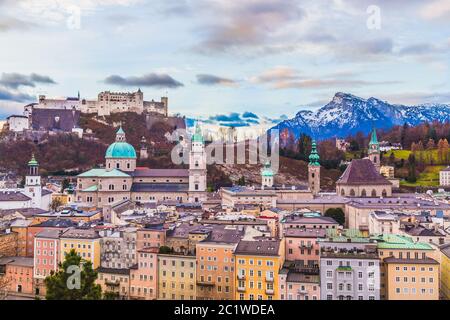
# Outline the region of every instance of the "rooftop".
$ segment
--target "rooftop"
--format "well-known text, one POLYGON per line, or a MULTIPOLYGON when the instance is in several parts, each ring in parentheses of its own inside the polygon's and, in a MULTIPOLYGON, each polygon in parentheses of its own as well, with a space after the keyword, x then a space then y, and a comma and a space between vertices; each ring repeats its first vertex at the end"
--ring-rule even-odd
POLYGON ((300 228, 301 229, 295 228, 289 228, 285 230, 285 237, 289 237, 308 238, 322 238, 326 237, 326 230, 324 229, 312 229, 306 228, 308 229, 300 228))
POLYGON ((144 167, 137 167, 133 173, 132 174, 133 177, 185 177, 185 178, 189 177, 189 170, 187 169, 152 169, 144 167))
POLYGON ((85 177, 94 177, 92 178, 99 177, 103 177, 107 178, 112 177, 129 177, 131 176, 119 170, 115 169, 110 170, 95 168, 83 173, 77 176, 82 178, 85 177))
POLYGON ((237 246, 235 250, 235 254, 248 255, 274 256, 279 256, 280 240, 265 240, 253 241, 241 240, 237 246))
POLYGON ((28 201, 32 199, 19 191, 0 191, 0 201, 5 202, 24 201, 28 201))
POLYGON ((429 244, 421 242, 415 242, 409 237, 401 235, 389 234, 384 234, 371 237, 377 241, 377 245, 379 249, 400 249, 423 250, 434 250, 429 244))
POLYGON ((335 184, 363 185, 391 185, 391 183, 377 171, 374 165, 371 160, 367 159, 353 159, 342 175, 335 184))
POLYGON ((69 239, 97 239, 101 237, 99 235, 95 230, 91 229, 83 229, 73 228, 75 229, 70 229, 63 233, 60 238, 69 239))

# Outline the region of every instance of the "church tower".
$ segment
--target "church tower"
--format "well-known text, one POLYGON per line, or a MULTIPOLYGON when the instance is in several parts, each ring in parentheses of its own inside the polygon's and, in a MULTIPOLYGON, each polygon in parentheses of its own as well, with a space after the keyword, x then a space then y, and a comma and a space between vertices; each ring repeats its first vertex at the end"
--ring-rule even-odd
POLYGON ((207 179, 206 155, 204 141, 199 124, 197 123, 195 130, 195 134, 192 136, 191 143, 191 149, 189 155, 189 202, 201 202, 206 200, 207 179))
POLYGON ((368 149, 368 156, 376 168, 379 173, 380 170, 380 156, 379 141, 378 143, 375 127, 372 132, 370 141, 368 149))
POLYGON ((31 160, 28 163, 28 173, 26 177, 25 176, 25 181, 24 194, 31 198, 31 208, 41 208, 42 193, 41 178, 39 174, 39 165, 35 158, 34 153, 31 160))
POLYGON ((264 168, 261 170, 261 174, 262 188, 267 187, 271 188, 272 186, 273 188, 274 180, 274 176, 273 171, 271 167, 271 163, 268 161, 264 164, 264 168))
POLYGON ((319 162, 320 158, 318 153, 317 150, 316 142, 314 140, 312 143, 312 148, 310 156, 309 154, 308 175, 308 181, 309 187, 313 195, 317 195, 319 193, 320 189, 320 164, 319 162))

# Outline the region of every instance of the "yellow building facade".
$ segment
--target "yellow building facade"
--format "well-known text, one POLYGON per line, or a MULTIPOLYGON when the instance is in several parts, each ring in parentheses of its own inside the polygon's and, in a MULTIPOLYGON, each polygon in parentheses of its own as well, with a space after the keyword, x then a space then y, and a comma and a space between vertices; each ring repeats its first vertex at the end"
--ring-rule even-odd
POLYGON ((60 258, 63 262, 66 256, 73 248, 77 253, 82 259, 91 261, 94 269, 97 269, 100 265, 100 237, 95 230, 89 229, 70 229, 62 234, 60 238, 60 258))
POLYGON ((435 248, 426 243, 415 242, 409 237, 397 235, 386 234, 378 237, 378 252, 381 262, 380 267, 380 279, 381 287, 380 293, 381 299, 388 300, 439 300, 439 281, 440 269, 439 262, 434 259, 436 256, 435 248))
POLYGON ((172 254, 158 254, 158 299, 163 300, 196 300, 196 257, 192 255, 172 254))
POLYGON ((241 240, 235 250, 235 300, 280 300, 279 285, 279 272, 284 262, 284 242, 277 240, 245 241, 241 240))
POLYGON ((440 280, 441 295, 444 299, 449 300, 450 300, 450 244, 448 244, 441 247, 441 281, 440 280))

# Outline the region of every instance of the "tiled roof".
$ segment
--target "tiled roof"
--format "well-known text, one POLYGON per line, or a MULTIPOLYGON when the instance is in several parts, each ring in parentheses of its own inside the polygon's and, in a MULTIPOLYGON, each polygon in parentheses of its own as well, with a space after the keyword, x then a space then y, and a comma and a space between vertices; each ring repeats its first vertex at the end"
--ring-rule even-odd
POLYGON ((69 219, 62 219, 58 218, 56 219, 50 219, 42 222, 42 223, 35 225, 31 226, 33 227, 37 227, 56 228, 64 228, 73 227, 77 225, 76 223, 69 219))
POLYGON ((446 244, 442 246, 441 247, 440 249, 442 253, 450 259, 450 244, 446 244))
POLYGON ((33 267, 34 263, 34 258, 30 257, 3 257, 1 258, 0 259, 0 265, 11 265, 29 267, 33 267))
POLYGON ((367 159, 354 159, 346 169, 342 176, 338 179, 337 184, 362 185, 392 185, 389 181, 379 173, 374 165, 371 160, 367 159))
POLYGON ((431 258, 421 259, 401 259, 393 257, 389 257, 382 260, 386 263, 399 264, 435 264, 439 265, 439 262, 431 258))
POLYGON ((0 191, 0 201, 28 201, 32 199, 21 192, 17 191, 0 191))
POLYGON ((100 238, 99 234, 94 230, 92 229, 69 229, 61 235, 61 238, 78 239, 95 239, 100 238))
POLYGON ((57 229, 47 229, 38 233, 35 237, 38 238, 57 239, 59 239, 60 236, 63 232, 63 230, 57 229))
POLYGON ((133 177, 189 177, 189 170, 187 169, 153 169, 142 167, 137 167, 133 173, 132 174, 133 177))
POLYGON ((308 238, 322 238, 326 237, 326 229, 306 229, 300 228, 302 229, 296 228, 287 228, 285 231, 285 237, 289 237, 308 238))
POLYGON ((79 175, 77 176, 80 177, 130 177, 129 175, 119 170, 115 169, 109 171, 105 169, 92 169, 79 175))
POLYGON ((373 237, 377 242, 378 249, 401 249, 424 250, 434 250, 429 244, 421 242, 415 242, 409 237, 400 235, 390 234, 384 234, 373 237))
POLYGON ((272 256, 278 256, 279 252, 280 244, 280 240, 267 240, 253 241, 241 240, 238 245, 235 251, 235 254, 253 255, 272 256))
POLYGON ((134 192, 187 192, 190 186, 186 183, 133 183, 132 186, 131 191, 134 192))

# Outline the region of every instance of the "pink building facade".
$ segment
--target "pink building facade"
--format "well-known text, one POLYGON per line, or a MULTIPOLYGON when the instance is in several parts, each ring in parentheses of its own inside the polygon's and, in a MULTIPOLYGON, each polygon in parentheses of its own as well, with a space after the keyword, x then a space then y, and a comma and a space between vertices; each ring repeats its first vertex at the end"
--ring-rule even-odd
POLYGON ((320 248, 317 240, 326 237, 326 230, 322 229, 295 229, 289 228, 284 231, 286 250, 286 261, 295 261, 301 265, 311 267, 318 267, 320 258, 320 248))
POLYGON ((158 290, 158 265, 157 258, 158 248, 152 247, 154 248, 145 248, 137 251, 137 265, 130 270, 130 299, 149 300, 157 299, 158 295, 157 288, 158 290))

